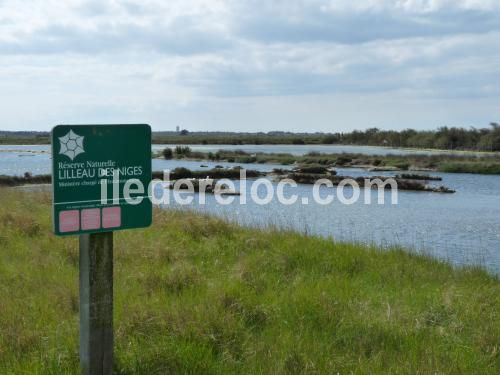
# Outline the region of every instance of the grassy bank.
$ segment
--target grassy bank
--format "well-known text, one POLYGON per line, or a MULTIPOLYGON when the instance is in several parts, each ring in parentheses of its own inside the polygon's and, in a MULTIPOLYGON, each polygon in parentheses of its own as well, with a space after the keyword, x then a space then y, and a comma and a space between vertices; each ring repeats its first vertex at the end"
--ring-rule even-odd
POLYGON ((445 162, 439 165, 438 170, 442 172, 454 173, 491 174, 500 174, 500 162, 495 163, 493 162, 445 162))
MULTIPOLYGON (((381 252, 376 249, 313 238, 274 230, 260 231, 246 229, 194 214, 155 211, 154 225, 148 229, 115 233, 115 299, 116 373, 124 374, 209 373, 318 373, 347 372, 374 373, 498 373, 500 369, 499 339, 500 335, 500 284, 498 279, 478 269, 455 270, 444 264, 400 251, 381 252)), ((51 234, 49 194, 24 194, 2 188, 0 195, 0 373, 74 374, 78 367, 78 255, 76 238, 59 239, 51 234)))

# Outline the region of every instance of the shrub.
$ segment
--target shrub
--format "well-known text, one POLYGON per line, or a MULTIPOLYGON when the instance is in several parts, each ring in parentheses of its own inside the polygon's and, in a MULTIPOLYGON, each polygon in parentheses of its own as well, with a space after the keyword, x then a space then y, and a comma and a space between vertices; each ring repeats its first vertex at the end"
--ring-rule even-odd
POLYGON ((341 166, 345 165, 352 162, 352 158, 347 157, 343 156, 339 156, 336 161, 335 164, 341 166))
POLYGON ((322 138, 322 143, 325 144, 329 144, 338 143, 340 140, 338 136, 332 135, 328 135, 322 138))
POLYGON ((175 154, 178 156, 188 156, 191 154, 191 150, 189 146, 176 146, 175 150, 175 154))
POLYGON ((185 178, 189 178, 193 176, 193 175, 192 171, 187 168, 183 167, 180 167, 176 168, 172 171, 171 176, 174 179, 185 178))
POLYGON ((302 165, 297 168, 298 173, 315 174, 324 174, 327 172, 327 168, 325 166, 318 164, 313 164, 309 165, 302 165))
POLYGON ((167 147, 162 151, 162 155, 164 158, 165 159, 172 159, 173 157, 173 152, 171 148, 167 147))

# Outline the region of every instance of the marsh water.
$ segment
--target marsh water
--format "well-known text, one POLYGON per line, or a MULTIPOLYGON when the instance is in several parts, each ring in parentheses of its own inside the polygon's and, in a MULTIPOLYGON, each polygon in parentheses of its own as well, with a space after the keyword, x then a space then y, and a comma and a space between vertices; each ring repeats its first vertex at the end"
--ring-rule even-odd
MULTIPOLYGON (((398 204, 392 206, 388 192, 384 205, 373 204, 367 205, 361 200, 351 205, 343 205, 337 199, 327 206, 314 203, 312 197, 312 185, 303 185, 285 190, 286 195, 295 194, 299 196, 298 203, 291 205, 282 205, 275 199, 268 205, 259 205, 247 199, 247 205, 240 205, 238 196, 232 205, 218 205, 213 195, 207 195, 207 204, 199 205, 195 196, 193 204, 180 206, 172 201, 170 207, 199 211, 218 216, 245 225, 256 227, 272 226, 343 240, 374 244, 386 247, 400 245, 417 252, 423 252, 458 265, 477 264, 495 273, 500 273, 500 176, 461 174, 433 173, 443 178, 441 184, 456 190, 455 194, 400 191, 398 195, 398 204), (304 197, 309 198, 309 205, 300 204, 304 197)), ((0 175, 21 175, 27 172, 34 174, 50 174, 50 157, 49 146, 17 146, 0 146, 0 175)), ((285 152, 298 155, 313 151, 320 152, 353 152, 369 154, 383 154, 414 153, 414 151, 373 147, 335 146, 246 145, 237 147, 232 145, 193 145, 191 149, 206 152, 221 149, 239 149, 250 152, 285 152)), ((248 169, 269 171, 282 165, 220 163, 153 159, 153 170, 173 169, 180 166, 200 170, 209 169, 218 164, 227 167, 238 165, 248 169)), ((337 169, 340 175, 357 176, 369 174, 365 169, 337 169)), ((166 145, 153 145, 153 150, 162 149, 166 145)), ((376 191, 370 191, 373 196, 372 202, 376 202, 376 191)), ((321 194, 329 193, 325 186, 321 194)), ((244 183, 250 184, 251 180, 244 183)))

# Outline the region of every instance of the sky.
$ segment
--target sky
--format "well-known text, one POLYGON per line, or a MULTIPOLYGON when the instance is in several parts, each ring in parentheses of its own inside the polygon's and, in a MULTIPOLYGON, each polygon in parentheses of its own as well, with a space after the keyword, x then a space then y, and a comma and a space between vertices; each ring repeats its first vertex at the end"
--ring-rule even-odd
POLYGON ((262 131, 333 132, 376 127, 384 129, 431 129, 443 126, 486 127, 491 121, 500 121, 500 0, 205 0, 125 0, 44 0, 38 1, 0 0, 0 130, 50 130, 55 124, 118 123, 148 123, 156 130, 174 130, 176 126, 193 131, 262 131))

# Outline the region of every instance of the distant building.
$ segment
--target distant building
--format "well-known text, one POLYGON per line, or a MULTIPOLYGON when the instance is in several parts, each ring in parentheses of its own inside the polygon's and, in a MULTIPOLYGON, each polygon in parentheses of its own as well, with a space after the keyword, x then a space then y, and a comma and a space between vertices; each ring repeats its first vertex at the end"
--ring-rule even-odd
POLYGON ((180 127, 178 126, 176 126, 176 132, 179 133, 180 131, 180 127))

